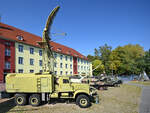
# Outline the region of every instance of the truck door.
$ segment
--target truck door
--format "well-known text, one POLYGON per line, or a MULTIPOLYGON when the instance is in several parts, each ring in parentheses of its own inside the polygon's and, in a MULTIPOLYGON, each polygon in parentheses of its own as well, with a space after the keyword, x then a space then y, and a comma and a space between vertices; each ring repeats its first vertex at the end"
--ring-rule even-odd
POLYGON ((69 80, 67 79, 62 79, 62 85, 61 83, 59 88, 61 89, 58 89, 62 92, 72 92, 73 90, 73 88, 69 82, 69 80))
POLYGON ((41 77, 41 92, 49 92, 49 79, 46 77, 41 77))

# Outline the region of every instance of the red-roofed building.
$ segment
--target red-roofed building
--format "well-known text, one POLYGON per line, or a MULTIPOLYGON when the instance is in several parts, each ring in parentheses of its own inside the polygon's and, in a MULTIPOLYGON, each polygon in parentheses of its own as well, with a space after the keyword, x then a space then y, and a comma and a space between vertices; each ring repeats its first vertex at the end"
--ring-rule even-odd
MULTIPOLYGON (((0 24, 0 61, 1 65, 0 70, 0 81, 4 81, 4 73, 15 72, 19 72, 19 73, 23 72, 25 73, 34 72, 38 72, 42 70, 42 50, 37 43, 38 42, 42 40, 42 38, 33 34, 24 31, 14 27, 1 23, 0 24), (10 56, 7 56, 7 51, 10 56), (6 69, 6 67, 10 68, 11 69, 6 69)), ((88 75, 92 75, 92 68, 91 64, 86 57, 81 54, 75 50, 66 46, 54 42, 50 42, 55 57, 57 62, 55 64, 55 74, 60 75, 65 74, 63 75, 75 74, 80 73, 78 74, 84 73, 88 75)))

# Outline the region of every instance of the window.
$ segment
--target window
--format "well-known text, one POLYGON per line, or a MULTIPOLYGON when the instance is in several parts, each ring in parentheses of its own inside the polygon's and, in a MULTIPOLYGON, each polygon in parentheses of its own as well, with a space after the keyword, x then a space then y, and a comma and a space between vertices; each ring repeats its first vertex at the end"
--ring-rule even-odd
POLYGON ((42 56, 42 50, 39 50, 39 56, 42 56))
POLYGON ((10 49, 7 49, 6 47, 5 52, 5 56, 10 56, 11 54, 10 49))
POLYGON ((64 74, 62 73, 64 72, 60 71, 60 75, 64 74))
POLYGON ((34 48, 30 48, 30 54, 34 54, 34 48))
POLYGON ((60 59, 62 60, 63 59, 63 55, 60 55, 60 59))
POLYGON ((18 72, 19 73, 23 73, 23 69, 19 69, 18 72))
POLYGON ((70 69, 72 69, 72 64, 70 64, 70 69))
POLYGON ((57 75, 57 71, 55 71, 55 75, 57 75))
POLYGON ((62 62, 61 64, 60 62, 60 68, 64 67, 63 66, 62 62))
POLYGON ((86 62, 85 59, 84 61, 83 59, 85 65, 86 62))
POLYGON ((83 66, 81 66, 81 70, 83 70, 83 66))
POLYGON ((78 64, 78 69, 80 69, 80 66, 78 64))
POLYGON ((30 65, 34 65, 34 59, 31 58, 30 61, 30 65))
POLYGON ((23 45, 18 45, 18 50, 19 52, 23 52, 23 45))
POLYGON ((23 37, 21 36, 17 36, 17 39, 22 41, 23 39, 23 37))
POLYGON ((84 66, 84 70, 86 70, 86 66, 84 66))
POLYGON ((80 62, 80 59, 78 57, 78 62, 80 62))
POLYGON ((68 65, 66 64, 65 66, 67 70, 68 66, 68 65))
POLYGON ((55 52, 54 57, 57 58, 57 53, 56 54, 55 52))
POLYGON ((41 73, 44 71, 42 70, 38 71, 41 73))
POLYGON ((39 66, 42 66, 42 60, 39 60, 39 66))
POLYGON ((66 62, 68 57, 66 56, 65 56, 65 57, 66 62))
POLYGON ((12 44, 9 42, 5 42, 6 47, 7 46, 10 46, 12 44))
POLYGON ((34 70, 30 70, 30 73, 34 73, 34 70))
POLYGON ((57 67, 57 63, 55 61, 54 66, 55 67, 57 67))
POLYGON ((83 61, 81 58, 81 63, 82 65, 83 61))
POLYGON ((69 83, 69 80, 67 79, 63 79, 63 83, 69 83))
POLYGON ((18 64, 23 64, 23 57, 18 57, 18 64))
POLYGON ((72 75, 72 71, 71 70, 70 75, 72 75))
POLYGON ((68 72, 66 70, 66 75, 68 75, 68 72))
POLYGON ((58 48, 57 51, 61 51, 61 48, 58 48))
POLYGON ((70 56, 70 62, 72 62, 72 56, 70 56))
POLYGON ((5 69, 10 69, 10 62, 5 62, 5 69))

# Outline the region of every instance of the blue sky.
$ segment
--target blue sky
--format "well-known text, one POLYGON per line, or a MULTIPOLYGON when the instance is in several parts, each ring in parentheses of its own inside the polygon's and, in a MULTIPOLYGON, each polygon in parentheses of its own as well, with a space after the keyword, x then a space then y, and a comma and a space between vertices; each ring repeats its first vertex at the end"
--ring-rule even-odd
POLYGON ((150 5, 150 0, 0 0, 0 14, 2 18, 1 22, 21 29, 39 36, 42 36, 42 32, 46 21, 48 16, 51 11, 56 5, 60 5, 60 9, 56 17, 52 26, 52 31, 57 33, 62 32, 67 32, 67 37, 61 36, 56 37, 52 36, 53 40, 59 43, 75 49, 84 55, 94 54, 94 48, 98 48, 106 43, 114 48, 120 45, 121 46, 128 44, 139 44, 144 47, 144 50, 148 50, 150 47, 150 5))

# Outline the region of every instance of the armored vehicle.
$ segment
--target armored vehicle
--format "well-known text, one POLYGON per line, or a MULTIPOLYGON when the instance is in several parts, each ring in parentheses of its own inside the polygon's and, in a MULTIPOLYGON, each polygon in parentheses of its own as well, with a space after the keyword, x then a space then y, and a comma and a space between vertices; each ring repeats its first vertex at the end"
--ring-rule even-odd
POLYGON ((82 81, 82 83, 89 83, 90 85, 91 86, 99 90, 107 90, 107 87, 104 82, 99 80, 98 78, 94 77, 85 77, 82 81))
POLYGON ((105 86, 113 86, 115 87, 120 86, 118 85, 122 83, 123 82, 115 77, 111 76, 101 76, 100 75, 99 80, 104 82, 105 84, 105 86))

